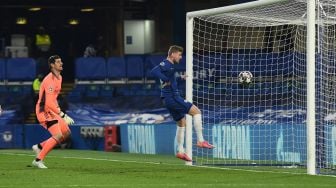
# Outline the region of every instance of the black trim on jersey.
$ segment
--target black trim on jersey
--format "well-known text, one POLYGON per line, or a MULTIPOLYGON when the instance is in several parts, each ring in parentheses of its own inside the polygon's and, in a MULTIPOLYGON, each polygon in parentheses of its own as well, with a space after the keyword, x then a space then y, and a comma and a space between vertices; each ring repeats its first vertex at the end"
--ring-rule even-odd
POLYGON ((45 91, 43 91, 41 99, 39 106, 40 106, 40 112, 44 112, 45 110, 45 103, 46 99, 45 95, 45 91))
POLYGON ((50 121, 47 121, 46 124, 48 130, 51 126, 52 126, 58 123, 58 120, 54 120, 50 121))

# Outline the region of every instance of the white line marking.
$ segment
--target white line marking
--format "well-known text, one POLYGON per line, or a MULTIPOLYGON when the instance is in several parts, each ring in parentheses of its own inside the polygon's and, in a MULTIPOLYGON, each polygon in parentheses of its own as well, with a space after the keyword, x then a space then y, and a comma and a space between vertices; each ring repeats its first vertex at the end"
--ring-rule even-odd
MULTIPOLYGON (((193 166, 187 166, 183 164, 176 164, 157 162, 135 161, 127 160, 125 160, 107 159, 101 158, 79 157, 63 156, 56 156, 50 155, 47 157, 58 158, 72 159, 85 160, 101 161, 116 162, 128 163, 145 164, 162 165, 181 166, 197 168, 204 168, 222 170, 228 170, 241 171, 248 172, 267 173, 283 174, 302 175, 307 175, 307 174, 295 172, 274 171, 266 170, 259 170, 241 169, 229 168, 221 167, 201 166, 191 165, 193 166)), ((16 153, 0 152, 0 154, 5 155, 10 155, 25 156, 34 157, 36 156, 32 154, 16 153)), ((332 175, 325 175, 322 174, 317 176, 325 176, 332 177, 336 178, 336 176, 332 175)))

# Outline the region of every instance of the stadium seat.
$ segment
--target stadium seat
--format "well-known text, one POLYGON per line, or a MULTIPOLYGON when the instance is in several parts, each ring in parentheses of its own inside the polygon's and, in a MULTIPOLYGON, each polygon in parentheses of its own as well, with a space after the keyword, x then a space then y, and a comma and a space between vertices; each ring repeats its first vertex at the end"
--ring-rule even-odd
POLYGON ((0 59, 0 85, 4 85, 5 83, 5 67, 6 69, 5 64, 5 60, 4 59, 0 59))
POLYGON ((123 86, 117 87, 115 88, 115 92, 116 96, 129 96, 135 94, 133 93, 132 92, 129 87, 129 85, 121 85, 123 86))
POLYGON ((145 60, 145 67, 144 65, 145 73, 145 83, 155 83, 155 77, 150 73, 153 68, 165 59, 165 56, 163 55, 150 55, 152 56, 148 56, 145 60))
POLYGON ((144 83, 144 67, 143 58, 139 56, 130 56, 126 58, 127 64, 127 83, 132 84, 140 84, 144 83))
MULTIPOLYGON (((275 65, 276 67, 278 58, 277 53, 268 53, 266 54, 259 54, 254 56, 255 59, 254 60, 252 65, 251 66, 250 71, 253 75, 254 77, 258 77, 263 76, 261 77, 270 76, 275 76, 278 70, 273 68, 277 68, 273 66, 275 65)), ((251 58, 250 56, 249 58, 251 58)))
MULTIPOLYGON (((274 70, 277 70, 276 74, 279 75, 288 76, 293 75, 294 67, 294 58, 292 53, 281 53, 276 60, 276 61, 277 62, 272 64, 276 67, 271 68, 274 70)), ((305 72, 305 68, 306 70, 305 62, 303 62, 300 64, 304 67, 301 68, 303 68, 305 72)), ((305 58, 304 56, 304 59, 300 59, 304 61, 305 58)))
POLYGON ((73 89, 67 96, 68 100, 72 102, 76 102, 80 101, 85 94, 86 90, 86 85, 76 85, 74 89, 73 87, 73 89))
POLYGON ((107 75, 106 62, 104 58, 100 57, 91 57, 85 58, 81 57, 83 58, 77 58, 75 62, 75 74, 76 84, 105 84, 107 75))
POLYGON ((33 89, 31 85, 24 85, 26 86, 22 86, 22 94, 27 95, 29 95, 33 93, 33 89))
POLYGON ((34 59, 30 58, 13 58, 8 60, 6 64, 6 78, 8 81, 8 85, 31 85, 36 76, 36 63, 34 59))
POLYGON ((219 54, 218 55, 214 54, 215 55, 195 55, 193 58, 194 75, 193 75, 196 80, 196 82, 201 84, 204 85, 208 85, 209 83, 213 83, 217 80, 218 81, 220 80, 222 76, 226 78, 227 70, 227 61, 226 56, 219 54))
POLYGON ((113 97, 114 89, 114 88, 109 85, 103 85, 100 89, 99 97, 100 97, 104 98, 109 99, 113 97))
POLYGON ((145 84, 144 89, 143 87, 143 91, 145 94, 143 95, 150 96, 160 96, 160 85, 155 83, 153 84, 145 84))
POLYGON ((126 78, 126 65, 125 61, 123 57, 109 57, 107 61, 107 75, 108 83, 111 84, 125 84, 127 79, 126 78))

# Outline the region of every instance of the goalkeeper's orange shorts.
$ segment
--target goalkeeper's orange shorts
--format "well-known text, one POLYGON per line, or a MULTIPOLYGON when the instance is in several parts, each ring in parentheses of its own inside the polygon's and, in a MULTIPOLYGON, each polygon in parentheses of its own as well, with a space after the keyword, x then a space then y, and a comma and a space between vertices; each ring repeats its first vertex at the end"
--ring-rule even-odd
POLYGON ((60 127, 62 133, 64 133, 70 131, 69 127, 65 121, 58 115, 52 112, 36 112, 36 115, 39 122, 45 129, 47 129, 52 126, 56 124, 60 127))

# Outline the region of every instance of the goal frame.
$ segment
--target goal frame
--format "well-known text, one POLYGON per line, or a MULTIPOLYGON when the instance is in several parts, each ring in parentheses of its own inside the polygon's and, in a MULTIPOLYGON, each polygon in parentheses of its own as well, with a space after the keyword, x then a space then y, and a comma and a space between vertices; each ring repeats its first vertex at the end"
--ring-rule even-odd
MULTIPOLYGON (((307 75, 307 117, 306 121, 307 131, 307 174, 316 175, 316 153, 315 129, 316 125, 315 118, 315 51, 315 22, 316 24, 315 9, 316 4, 315 0, 307 0, 307 39, 306 43, 307 75)), ((221 13, 229 12, 251 8, 268 5, 281 2, 287 2, 290 0, 260 0, 256 1, 229 6, 190 12, 186 13, 186 75, 189 75, 186 79, 186 100, 193 103, 193 25, 194 17, 208 15, 213 15, 221 13)), ((192 117, 189 115, 186 116, 186 152, 192 159, 192 117)), ((192 162, 186 162, 186 165, 192 165, 192 162)))

